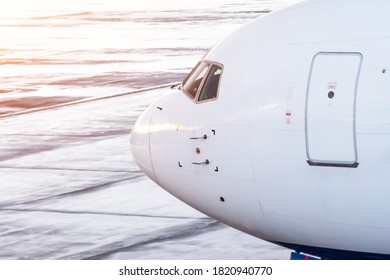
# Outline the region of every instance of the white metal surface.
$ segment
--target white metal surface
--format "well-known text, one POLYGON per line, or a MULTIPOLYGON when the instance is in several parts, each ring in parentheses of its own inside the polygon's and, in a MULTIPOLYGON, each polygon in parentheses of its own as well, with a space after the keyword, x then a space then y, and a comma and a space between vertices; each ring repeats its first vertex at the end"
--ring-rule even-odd
POLYGON ((197 105, 177 90, 157 102, 165 114, 154 114, 150 139, 153 166, 160 186, 193 207, 238 229, 270 241, 353 251, 390 254, 390 209, 388 205, 390 198, 390 179, 388 173, 390 166, 389 67, 390 31, 387 27, 390 23, 387 13, 390 3, 383 0, 372 2, 362 1, 311 0, 262 17, 241 28, 216 45, 204 59, 221 63, 224 67, 218 100, 197 105), (185 138, 209 133, 214 128, 219 136, 198 142, 205 156, 194 155, 197 143, 185 138), (185 157, 187 161, 210 157, 210 165, 178 167, 177 161, 185 157), (176 127, 185 127, 188 136, 180 138, 176 127), (329 164, 325 166, 308 165, 308 157, 312 160, 329 164), (221 172, 214 172, 214 157, 221 172), (318 55, 312 62, 317 53, 340 54, 336 55, 318 55), (355 162, 358 156, 359 165, 344 166, 355 162), (328 98, 329 91, 334 91, 334 98, 328 98))

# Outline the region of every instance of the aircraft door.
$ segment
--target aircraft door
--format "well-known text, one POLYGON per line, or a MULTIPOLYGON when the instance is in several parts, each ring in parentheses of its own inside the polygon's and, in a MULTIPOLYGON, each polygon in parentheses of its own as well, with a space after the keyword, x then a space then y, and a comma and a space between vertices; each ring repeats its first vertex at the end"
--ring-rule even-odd
POLYGON ((306 100, 306 116, 305 120, 306 140, 306 151, 309 164, 317 166, 358 167, 357 161, 358 157, 356 139, 356 99, 359 76, 362 60, 362 55, 359 53, 318 53, 313 59, 308 84, 306 100))

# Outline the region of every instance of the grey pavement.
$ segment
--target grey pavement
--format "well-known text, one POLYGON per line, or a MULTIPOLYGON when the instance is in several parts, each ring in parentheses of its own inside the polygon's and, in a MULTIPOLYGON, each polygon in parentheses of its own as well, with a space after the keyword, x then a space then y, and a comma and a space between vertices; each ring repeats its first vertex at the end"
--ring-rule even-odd
POLYGON ((132 159, 129 141, 132 126, 139 115, 151 102, 170 89, 163 88, 93 101, 14 116, 0 118, 0 259, 288 259, 289 251, 232 229, 194 210, 164 191, 142 174, 132 159))

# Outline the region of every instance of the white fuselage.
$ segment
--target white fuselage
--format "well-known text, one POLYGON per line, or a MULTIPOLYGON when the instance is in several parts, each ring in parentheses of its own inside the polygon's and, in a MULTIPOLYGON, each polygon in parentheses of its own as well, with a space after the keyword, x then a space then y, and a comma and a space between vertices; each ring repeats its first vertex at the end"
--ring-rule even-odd
POLYGON ((179 89, 173 89, 149 107, 134 128, 131 141, 134 157, 146 174, 167 191, 198 210, 231 226, 255 236, 274 242, 379 254, 390 254, 390 52, 390 1, 313 0, 302 3, 260 18, 246 25, 217 44, 203 59, 223 65, 217 99, 206 102, 195 102, 179 89))

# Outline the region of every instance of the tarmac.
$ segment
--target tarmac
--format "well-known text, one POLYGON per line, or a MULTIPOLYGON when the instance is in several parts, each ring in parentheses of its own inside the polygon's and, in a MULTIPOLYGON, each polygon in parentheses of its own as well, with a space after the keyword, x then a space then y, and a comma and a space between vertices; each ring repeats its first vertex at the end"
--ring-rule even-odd
POLYGON ((227 227, 184 204, 160 188, 141 172, 133 160, 130 150, 130 138, 131 130, 137 118, 147 106, 170 89, 166 86, 92 99, 85 99, 47 107, 13 112, 0 116, 0 259, 288 259, 290 251, 227 227))

